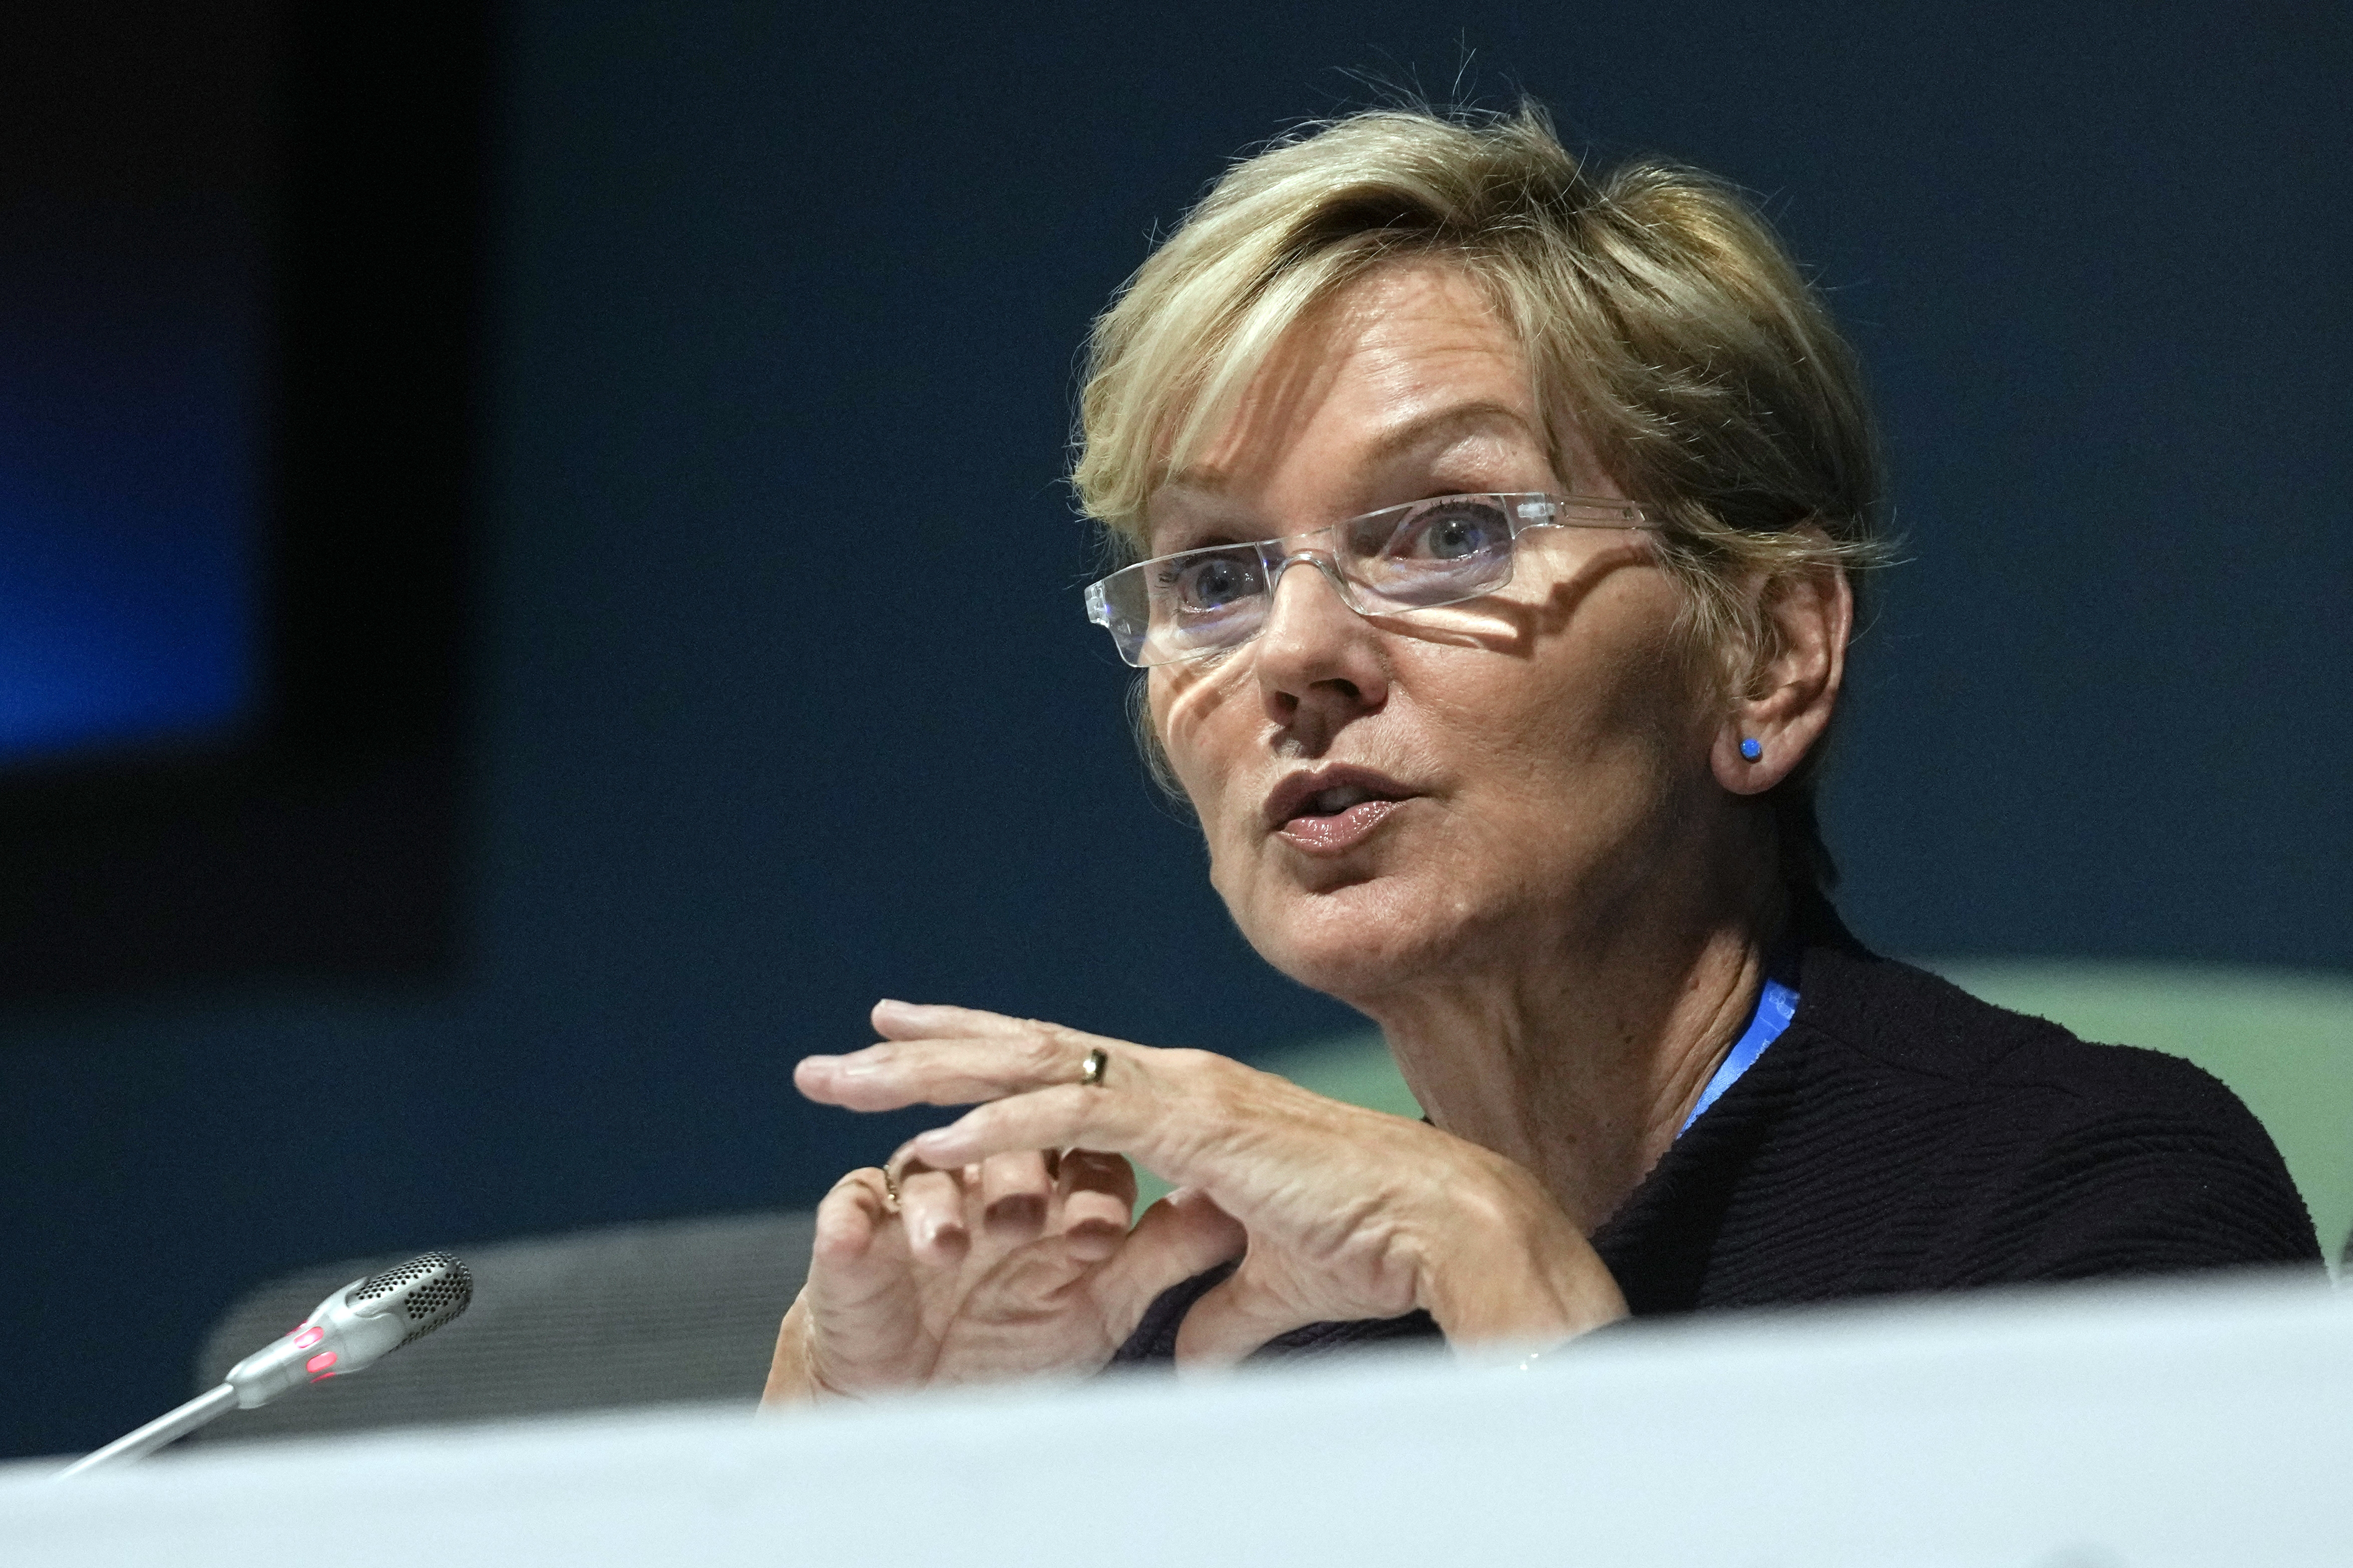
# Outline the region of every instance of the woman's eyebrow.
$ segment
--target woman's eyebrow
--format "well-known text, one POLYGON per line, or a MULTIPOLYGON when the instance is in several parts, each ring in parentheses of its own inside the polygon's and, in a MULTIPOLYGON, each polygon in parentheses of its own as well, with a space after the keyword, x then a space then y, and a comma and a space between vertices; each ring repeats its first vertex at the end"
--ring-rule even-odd
POLYGON ((1366 463, 1384 463, 1472 435, 1507 426, 1509 433, 1526 436, 1536 435, 1520 411, 1505 404, 1486 400, 1439 408, 1407 419, 1377 436, 1363 455, 1366 463))
POLYGON ((1251 542, 1273 536, 1263 527, 1233 520, 1207 517, 1179 518, 1151 525, 1147 531, 1145 548, 1150 557, 1180 552, 1188 550, 1251 542))
MULTIPOLYGON (((1524 414, 1510 405, 1490 399, 1441 406, 1407 417, 1376 437, 1359 459, 1366 468, 1392 464, 1404 457, 1428 457, 1432 447, 1443 447, 1483 433, 1535 437, 1524 414)), ((1193 497, 1212 503, 1229 492, 1229 478, 1221 468, 1193 465, 1170 475, 1157 489, 1159 499, 1193 497)), ((1222 532, 1236 541, 1253 536, 1250 526, 1182 516, 1147 524, 1147 548, 1157 555, 1167 534, 1190 531, 1196 535, 1222 532)))

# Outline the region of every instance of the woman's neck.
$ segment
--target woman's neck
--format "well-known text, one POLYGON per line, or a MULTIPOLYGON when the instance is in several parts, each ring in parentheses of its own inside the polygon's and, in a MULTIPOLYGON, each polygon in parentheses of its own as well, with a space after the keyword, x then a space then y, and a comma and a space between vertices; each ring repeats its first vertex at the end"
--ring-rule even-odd
POLYGON ((1484 969, 1450 968, 1445 983, 1385 996, 1365 1009, 1380 1024, 1409 1088, 1437 1127, 1505 1155, 1537 1175, 1575 1221, 1589 1234, 1612 1214, 1665 1152, 1752 1012, 1765 978, 1767 948, 1781 920, 1778 896, 1749 896, 1711 914, 1648 904, 1647 915, 1599 921, 1484 969))

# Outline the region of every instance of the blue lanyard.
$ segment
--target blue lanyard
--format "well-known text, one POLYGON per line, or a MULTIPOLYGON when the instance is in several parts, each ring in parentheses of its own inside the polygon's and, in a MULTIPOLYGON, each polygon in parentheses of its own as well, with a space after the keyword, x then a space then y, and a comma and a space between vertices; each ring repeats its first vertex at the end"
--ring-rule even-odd
POLYGON ((1694 1107, 1677 1134, 1678 1138, 1736 1081, 1786 1028, 1799 1005, 1799 993, 1778 979, 1766 978, 1755 1010, 1744 1032, 1704 1089, 1694 1107))

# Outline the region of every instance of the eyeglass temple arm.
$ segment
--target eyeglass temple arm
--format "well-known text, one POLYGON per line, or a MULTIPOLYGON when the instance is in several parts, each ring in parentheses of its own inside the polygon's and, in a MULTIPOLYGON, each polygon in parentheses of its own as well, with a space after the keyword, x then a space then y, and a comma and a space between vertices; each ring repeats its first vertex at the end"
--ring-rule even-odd
POLYGON ((1514 510, 1520 527, 1548 526, 1647 527, 1651 525, 1641 507, 1634 502, 1609 498, 1571 496, 1519 502, 1514 510), (1613 515, 1607 521, 1599 518, 1572 518, 1563 514, 1572 511, 1598 512, 1613 515))

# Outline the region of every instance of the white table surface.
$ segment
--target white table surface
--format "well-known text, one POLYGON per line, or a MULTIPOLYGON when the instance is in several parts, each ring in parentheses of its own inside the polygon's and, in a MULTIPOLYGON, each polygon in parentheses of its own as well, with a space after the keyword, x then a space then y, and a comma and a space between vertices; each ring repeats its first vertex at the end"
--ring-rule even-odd
POLYGON ((1777 1565, 1964 1564, 2007 1568, 2353 1563, 2353 1302, 2316 1283, 2271 1281, 2073 1291, 1767 1315, 1618 1331, 1521 1369, 1464 1366, 1438 1352, 1193 1379, 1148 1378, 909 1398, 773 1418, 711 1409, 227 1447, 52 1484, 46 1462, 0 1470, 0 1560, 11 1565, 123 1564, 889 1564, 1070 1568, 1081 1563, 1550 1563, 1777 1565))

